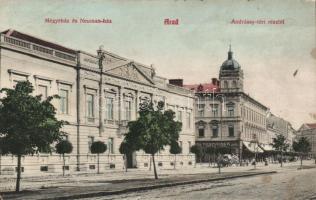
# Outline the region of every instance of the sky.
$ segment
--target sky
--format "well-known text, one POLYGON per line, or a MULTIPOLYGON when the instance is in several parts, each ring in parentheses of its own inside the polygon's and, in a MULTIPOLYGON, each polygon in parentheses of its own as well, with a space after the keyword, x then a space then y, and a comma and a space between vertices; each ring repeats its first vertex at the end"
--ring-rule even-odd
POLYGON ((316 123, 316 43, 315 0, 268 0, 264 1, 252 0, 160 0, 147 0, 95 1, 74 0, 70 1, 60 0, 51 1, 45 0, 0 0, 0 31, 11 28, 26 33, 75 49, 95 53, 101 44, 106 50, 147 65, 153 64, 158 75, 168 78, 183 78, 185 84, 201 83, 210 82, 212 77, 218 77, 220 66, 227 58, 227 51, 231 43, 234 58, 239 62, 244 72, 244 91, 263 104, 270 108, 272 113, 289 121, 296 129, 303 123, 316 123), (64 23, 54 24, 45 22, 45 18, 58 19, 110 19, 112 23, 99 24, 71 23, 64 23), (271 20, 284 20, 284 24, 234 24, 231 20, 263 20, 267 22, 271 20), (179 19, 179 25, 164 25, 164 19, 179 19), (298 69, 296 76, 292 74, 298 69))

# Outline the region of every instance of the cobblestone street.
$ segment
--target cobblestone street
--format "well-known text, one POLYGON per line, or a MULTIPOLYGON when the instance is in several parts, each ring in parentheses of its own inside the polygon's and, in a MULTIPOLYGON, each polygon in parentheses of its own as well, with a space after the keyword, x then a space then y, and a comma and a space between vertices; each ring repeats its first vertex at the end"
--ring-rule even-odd
POLYGON ((257 176, 251 177, 234 179, 222 181, 210 182, 174 187, 129 194, 96 198, 100 200, 113 199, 127 199, 131 200, 146 199, 177 199, 181 200, 188 199, 222 199, 226 200, 233 199, 247 200, 268 199, 281 200, 286 199, 290 200, 311 199, 316 199, 316 168, 310 169, 298 170, 294 168, 283 168, 285 169, 279 170, 277 174, 257 176))
MULTIPOLYGON (((164 199, 267 199, 309 199, 316 196, 316 186, 315 184, 316 172, 314 161, 304 161, 304 170, 298 170, 299 162, 292 163, 288 163, 282 168, 277 164, 271 164, 265 167, 261 162, 254 171, 253 166, 233 167, 222 168, 222 174, 218 176, 218 168, 209 168, 207 164, 197 166, 196 168, 176 170, 159 170, 159 180, 154 180, 152 171, 136 170, 131 170, 126 173, 122 171, 114 171, 102 174, 80 174, 64 177, 58 176, 26 177, 22 181, 23 192, 18 194, 9 192, 1 193, 4 199, 34 199, 69 198, 104 199, 155 199, 159 198, 164 199), (243 177, 248 174, 269 172, 276 171, 278 173, 246 177, 243 177), (170 184, 190 181, 197 181, 193 184, 169 185, 170 184), (148 186, 154 186, 153 188, 139 189, 148 186), (228 178, 236 176, 239 178, 228 178), (220 180, 217 178, 225 178, 220 180)), ((0 180, 1 191, 4 192, 9 188, 14 189, 14 177, 2 177, 0 180)))

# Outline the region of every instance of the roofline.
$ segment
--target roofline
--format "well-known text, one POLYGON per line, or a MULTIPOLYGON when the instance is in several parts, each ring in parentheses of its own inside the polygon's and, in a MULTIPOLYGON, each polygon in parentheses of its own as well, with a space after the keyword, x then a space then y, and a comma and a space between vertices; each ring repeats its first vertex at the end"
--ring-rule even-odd
MULTIPOLYGON (((31 34, 15 30, 16 29, 8 29, 6 30, 1 32, 0 34, 7 35, 4 32, 10 31, 11 33, 12 31, 11 35, 14 31, 15 32, 26 35, 32 37, 36 39, 42 40, 42 41, 56 45, 61 47, 75 52, 76 55, 76 51, 77 52, 79 51, 74 49, 58 44, 59 43, 49 41, 45 39, 40 38, 42 37, 35 36, 31 34)), ((13 37, 16 38, 13 36, 8 35, 9 37, 13 37)), ((26 39, 25 41, 27 41, 26 39)), ((44 46, 43 44, 42 46, 44 46)), ((54 49, 53 47, 52 49, 54 49)))

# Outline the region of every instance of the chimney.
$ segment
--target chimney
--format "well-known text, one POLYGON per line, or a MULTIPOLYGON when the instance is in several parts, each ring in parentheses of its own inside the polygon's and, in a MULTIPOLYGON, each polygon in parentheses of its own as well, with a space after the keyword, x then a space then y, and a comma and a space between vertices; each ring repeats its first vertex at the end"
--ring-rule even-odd
POLYGON ((169 84, 175 85, 181 87, 183 87, 183 79, 169 79, 169 84))
POLYGON ((213 85, 217 85, 217 81, 218 82, 217 78, 212 78, 212 83, 213 85))

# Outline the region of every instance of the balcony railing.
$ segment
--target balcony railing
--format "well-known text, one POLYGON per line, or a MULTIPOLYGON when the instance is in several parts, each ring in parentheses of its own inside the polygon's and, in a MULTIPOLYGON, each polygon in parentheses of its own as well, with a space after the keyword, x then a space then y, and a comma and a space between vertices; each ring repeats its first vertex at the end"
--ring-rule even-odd
POLYGON ((6 44, 12 45, 16 47, 31 51, 33 53, 39 53, 42 55, 51 56, 56 58, 74 62, 76 62, 76 55, 69 54, 64 52, 60 52, 60 51, 36 44, 12 37, 1 35, 1 42, 5 43, 6 44))

